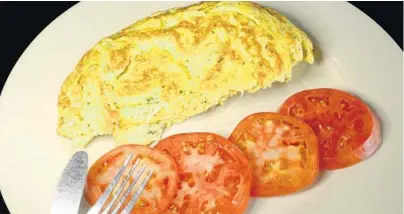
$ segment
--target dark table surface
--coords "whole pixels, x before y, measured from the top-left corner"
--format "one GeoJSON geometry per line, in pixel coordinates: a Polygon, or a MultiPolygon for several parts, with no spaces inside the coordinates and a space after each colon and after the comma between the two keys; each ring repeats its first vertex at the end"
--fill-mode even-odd
{"type": "MultiPolygon", "coordinates": [[[[77,2],[0,2],[0,41],[2,53],[0,67],[0,90],[1,90],[11,70],[18,59],[25,49],[36,36],[52,21],[77,2]]],[[[403,2],[350,2],[355,6],[363,11],[380,25],[396,42],[403,50],[403,2]]],[[[0,213],[4,214],[9,213],[0,194],[0,213]]]]}

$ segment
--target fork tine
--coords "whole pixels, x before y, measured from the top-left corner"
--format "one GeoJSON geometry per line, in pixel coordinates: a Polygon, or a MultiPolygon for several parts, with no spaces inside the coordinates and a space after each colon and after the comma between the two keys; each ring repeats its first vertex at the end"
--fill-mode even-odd
{"type": "Polygon", "coordinates": [[[131,184],[120,199],[118,203],[115,207],[115,208],[112,213],[118,213],[119,210],[122,205],[127,198],[129,194],[139,179],[140,177],[143,173],[145,171],[146,165],[143,165],[139,172],[138,172],[135,174],[133,182],[131,184]]]}
{"type": "Polygon", "coordinates": [[[145,187],[150,179],[153,173],[153,170],[150,170],[147,176],[142,182],[138,190],[136,190],[136,191],[131,199],[128,204],[121,213],[124,214],[130,214],[139,197],[143,191],[145,187]]]}
{"type": "Polygon", "coordinates": [[[111,193],[115,187],[122,176],[130,161],[133,155],[133,153],[130,153],[130,154],[123,164],[119,170],[117,174],[104,192],[99,198],[95,204],[92,207],[87,214],[98,214],[101,210],[103,206],[109,197],[111,193]]]}
{"type": "Polygon", "coordinates": [[[115,202],[125,187],[127,183],[132,175],[135,169],[136,169],[140,159],[137,159],[135,163],[131,168],[129,172],[126,176],[124,180],[118,188],[116,192],[113,196],[113,197],[109,203],[103,211],[102,213],[108,213],[109,211],[115,203],[115,202]]]}

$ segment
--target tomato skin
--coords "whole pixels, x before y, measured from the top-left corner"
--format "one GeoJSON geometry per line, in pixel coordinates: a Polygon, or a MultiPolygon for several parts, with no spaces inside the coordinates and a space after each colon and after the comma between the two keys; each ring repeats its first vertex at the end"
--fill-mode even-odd
{"type": "MultiPolygon", "coordinates": [[[[319,173],[319,160],[317,144],[317,140],[313,131],[309,126],[302,121],[296,118],[269,112],[258,112],[245,117],[236,127],[229,137],[230,141],[239,147],[248,158],[251,166],[253,166],[253,171],[254,173],[251,194],[252,196],[261,197],[276,196],[285,195],[299,191],[306,188],[314,183],[319,173]],[[295,127],[298,127],[300,133],[304,135],[306,160],[306,169],[300,170],[295,167],[296,178],[296,182],[292,183],[287,183],[277,182],[278,180],[282,180],[282,176],[274,178],[269,181],[262,181],[263,175],[259,173],[263,168],[258,166],[257,162],[265,151],[267,151],[268,147],[262,143],[258,135],[257,140],[251,140],[251,142],[263,151],[253,150],[246,144],[248,144],[243,138],[249,130],[251,130],[257,120],[270,121],[282,121],[295,127]],[[263,152],[257,157],[256,152],[263,152]]],[[[262,139],[268,139],[264,135],[262,139]]],[[[274,138],[270,137],[269,141],[274,138]]]]}
{"type": "Polygon", "coordinates": [[[320,148],[320,169],[325,170],[331,170],[340,169],[354,165],[370,157],[377,149],[381,143],[381,134],[380,123],[377,117],[365,103],[357,97],[341,90],[328,88],[320,88],[305,90],[297,93],[289,97],[282,105],[279,111],[281,114],[293,116],[300,118],[310,125],[315,131],[319,140],[320,148]],[[324,130],[325,125],[329,131],[324,130]],[[347,139],[346,135],[350,136],[347,139]]]}
{"type": "MultiPolygon", "coordinates": [[[[142,158],[140,163],[146,158],[153,160],[155,164],[164,168],[164,170],[154,170],[154,173],[151,179],[147,184],[151,186],[153,181],[158,181],[156,177],[163,171],[169,174],[162,185],[155,188],[163,189],[161,200],[157,201],[155,208],[135,206],[131,213],[134,214],[158,214],[164,211],[168,207],[177,191],[178,187],[177,185],[179,177],[178,176],[178,170],[177,166],[172,158],[166,154],[156,149],[140,145],[124,145],[117,147],[105,154],[94,163],[90,169],[87,176],[87,180],[85,188],[85,197],[89,203],[91,205],[95,204],[97,200],[101,195],[106,187],[116,174],[117,171],[129,154],[130,152],[134,153],[130,163],[125,171],[127,173],[138,157],[142,158]],[[108,173],[105,177],[102,176],[105,171],[112,169],[111,167],[115,167],[111,170],[116,172],[112,173],[108,173]],[[119,164],[115,162],[119,160],[119,164]],[[101,184],[101,180],[103,180],[103,184],[101,184]]],[[[146,162],[146,164],[149,170],[152,166],[146,162]]],[[[140,198],[141,200],[144,195],[146,190],[144,190],[140,198]]],[[[141,164],[136,169],[140,169],[142,164],[141,164]]]]}
{"type": "MultiPolygon", "coordinates": [[[[171,209],[166,211],[166,213],[183,213],[185,214],[217,212],[225,214],[241,214],[247,208],[250,194],[252,172],[247,160],[243,154],[238,148],[225,138],[217,134],[204,132],[196,132],[192,133],[185,133],[173,135],[162,140],[157,144],[155,148],[159,149],[169,154],[177,163],[180,176],[180,184],[189,181],[191,179],[195,186],[201,184],[202,189],[206,189],[205,184],[211,191],[211,196],[207,196],[208,191],[198,189],[191,195],[187,196],[190,203],[184,207],[179,206],[174,199],[171,209]],[[195,153],[188,154],[188,151],[194,148],[203,148],[205,152],[200,162],[209,162],[209,155],[220,154],[223,161],[217,177],[213,180],[207,181],[204,172],[198,172],[198,168],[194,169],[190,169],[189,164],[189,158],[196,157],[195,153]],[[240,180],[238,184],[237,192],[233,197],[232,202],[222,198],[219,193],[222,191],[229,191],[228,187],[220,186],[218,180],[224,182],[233,183],[233,176],[239,176],[240,180]],[[202,198],[208,198],[215,199],[215,207],[212,209],[205,209],[199,205],[202,198]],[[220,176],[222,171],[231,173],[220,176]],[[205,146],[198,147],[201,142],[205,146]]],[[[201,171],[207,168],[199,168],[201,171]]]]}

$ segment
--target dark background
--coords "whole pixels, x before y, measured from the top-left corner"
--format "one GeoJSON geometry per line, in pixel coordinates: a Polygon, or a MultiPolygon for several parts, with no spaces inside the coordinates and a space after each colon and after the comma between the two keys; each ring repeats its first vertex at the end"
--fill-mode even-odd
{"type": "MultiPolygon", "coordinates": [[[[77,2],[0,2],[0,51],[1,55],[0,66],[0,92],[6,80],[15,63],[26,48],[37,35],[52,21],[77,2]]],[[[403,50],[403,2],[350,2],[355,6],[363,11],[380,25],[396,42],[403,50]]],[[[9,213],[5,205],[0,192],[0,213],[3,214],[9,213]]]]}

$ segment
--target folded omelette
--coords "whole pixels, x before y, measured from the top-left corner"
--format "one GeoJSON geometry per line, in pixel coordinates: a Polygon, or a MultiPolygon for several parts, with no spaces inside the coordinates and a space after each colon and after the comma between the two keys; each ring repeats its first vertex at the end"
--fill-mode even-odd
{"type": "Polygon", "coordinates": [[[291,23],[288,19],[272,9],[263,7],[258,4],[249,2],[204,2],[181,8],[176,8],[153,14],[100,41],[85,53],[72,72],[63,83],[58,100],[58,121],[57,134],[72,139],[77,146],[85,147],[94,137],[101,135],[112,135],[117,144],[148,144],[159,139],[165,128],[223,103],[234,94],[247,92],[252,93],[271,86],[273,82],[286,82],[291,79],[291,68],[303,60],[311,64],[314,60],[312,43],[306,34],[291,23]]]}

